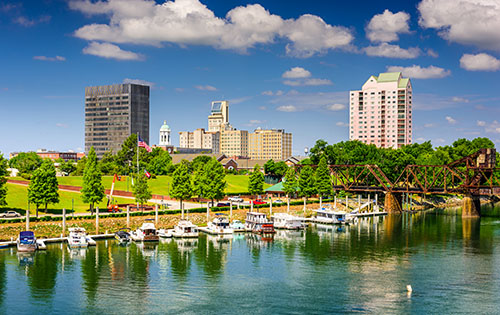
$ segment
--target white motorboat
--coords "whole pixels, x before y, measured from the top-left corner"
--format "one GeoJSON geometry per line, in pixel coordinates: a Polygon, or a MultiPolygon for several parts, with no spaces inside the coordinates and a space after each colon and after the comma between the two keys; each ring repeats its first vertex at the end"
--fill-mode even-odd
{"type": "Polygon", "coordinates": [[[279,229],[297,230],[306,227],[303,223],[303,218],[285,213],[275,213],[271,218],[272,221],[274,225],[274,228],[279,229]]]}
{"type": "Polygon", "coordinates": [[[153,219],[146,219],[142,226],[135,231],[132,232],[131,235],[132,240],[141,242],[158,241],[159,241],[159,236],[155,227],[153,219]]]}
{"type": "Polygon", "coordinates": [[[115,239],[117,239],[120,245],[121,244],[128,244],[131,240],[130,233],[130,229],[126,228],[121,228],[120,230],[115,233],[115,239]]]}
{"type": "Polygon", "coordinates": [[[176,238],[197,238],[199,234],[198,229],[198,227],[188,220],[183,219],[181,220],[180,220],[178,224],[173,227],[175,228],[171,231],[171,235],[176,238]]]}
{"type": "Polygon", "coordinates": [[[245,223],[245,229],[254,233],[263,234],[275,233],[274,224],[268,220],[265,213],[253,212],[247,212],[245,223]]]}
{"type": "Polygon", "coordinates": [[[230,224],[229,219],[221,214],[216,214],[216,218],[213,219],[213,221],[209,222],[207,226],[206,231],[211,234],[233,234],[234,230],[229,226],[230,224]]]}
{"type": "Polygon", "coordinates": [[[340,211],[336,211],[329,207],[322,207],[321,209],[313,210],[317,213],[314,219],[315,222],[327,224],[352,224],[357,222],[357,217],[351,213],[340,211]]]}
{"type": "Polygon", "coordinates": [[[163,229],[159,229],[158,232],[158,236],[161,238],[172,238],[172,230],[163,229]]]}
{"type": "Polygon", "coordinates": [[[18,252],[33,252],[37,250],[38,248],[37,242],[33,231],[21,231],[17,239],[17,248],[18,252]]]}
{"type": "Polygon", "coordinates": [[[87,248],[89,244],[87,237],[86,231],[84,228],[80,227],[73,227],[75,228],[70,228],[68,229],[70,233],[67,239],[68,243],[69,248],[87,248]]]}
{"type": "Polygon", "coordinates": [[[239,220],[233,220],[230,226],[234,231],[235,232],[245,232],[245,227],[244,223],[239,220]]]}

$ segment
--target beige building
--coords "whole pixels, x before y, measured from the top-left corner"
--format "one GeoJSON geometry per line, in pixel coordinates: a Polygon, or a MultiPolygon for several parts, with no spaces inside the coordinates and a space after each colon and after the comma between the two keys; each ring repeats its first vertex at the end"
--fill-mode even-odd
{"type": "Polygon", "coordinates": [[[276,161],[279,160],[284,160],[292,155],[292,133],[287,133],[282,129],[263,129],[257,128],[254,132],[249,134],[248,156],[252,159],[260,159],[267,160],[272,159],[276,161]]]}
{"type": "Polygon", "coordinates": [[[226,124],[220,128],[220,153],[229,156],[239,156],[248,157],[248,131],[242,130],[237,130],[230,125],[226,124]]]}
{"type": "Polygon", "coordinates": [[[179,147],[182,148],[207,149],[211,149],[213,153],[219,153],[219,132],[206,132],[202,127],[191,132],[179,132],[179,147]]]}
{"type": "Polygon", "coordinates": [[[208,118],[208,132],[218,132],[221,126],[225,125],[229,123],[228,116],[228,101],[215,101],[211,103],[211,112],[208,118]]]}

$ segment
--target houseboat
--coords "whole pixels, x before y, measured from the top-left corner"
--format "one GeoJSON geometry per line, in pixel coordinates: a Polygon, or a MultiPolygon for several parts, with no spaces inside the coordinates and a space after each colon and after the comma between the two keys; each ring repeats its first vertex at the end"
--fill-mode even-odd
{"type": "Polygon", "coordinates": [[[267,234],[274,233],[274,227],[273,223],[268,220],[265,213],[253,212],[248,212],[246,218],[245,225],[245,229],[254,233],[261,234],[267,234]]]}
{"type": "Polygon", "coordinates": [[[69,235],[67,239],[68,243],[69,248],[87,248],[89,244],[88,243],[86,231],[84,228],[80,227],[75,227],[73,228],[69,228],[69,235]]]}
{"type": "Polygon", "coordinates": [[[244,223],[243,223],[239,220],[233,220],[230,226],[234,231],[235,232],[243,232],[245,231],[245,227],[244,223]]]}
{"type": "Polygon", "coordinates": [[[179,222],[174,228],[171,232],[171,235],[175,238],[197,238],[199,234],[198,229],[198,227],[191,222],[192,221],[182,219],[179,222]]]}
{"type": "Polygon", "coordinates": [[[207,233],[212,234],[233,234],[234,230],[230,227],[230,222],[228,218],[222,214],[216,214],[216,217],[210,222],[208,224],[205,230],[207,233]]]}
{"type": "Polygon", "coordinates": [[[21,231],[17,239],[17,248],[18,252],[34,252],[36,251],[38,247],[35,236],[33,231],[21,231]]]}
{"type": "Polygon", "coordinates": [[[285,213],[276,213],[270,218],[274,225],[274,228],[279,229],[297,230],[305,227],[305,224],[303,222],[303,218],[285,213]]]}
{"type": "Polygon", "coordinates": [[[314,222],[328,224],[352,224],[357,222],[357,217],[350,213],[340,211],[336,211],[329,207],[322,207],[321,209],[315,210],[316,214],[315,219],[314,217],[314,222]]]}
{"type": "Polygon", "coordinates": [[[131,235],[132,240],[142,242],[159,241],[159,236],[155,227],[153,219],[146,219],[142,226],[135,231],[132,232],[131,235]]]}

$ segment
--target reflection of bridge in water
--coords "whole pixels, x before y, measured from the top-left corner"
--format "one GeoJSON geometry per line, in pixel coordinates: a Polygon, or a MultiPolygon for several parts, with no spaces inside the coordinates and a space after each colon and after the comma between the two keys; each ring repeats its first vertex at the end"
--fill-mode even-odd
{"type": "Polygon", "coordinates": [[[385,210],[390,213],[402,213],[402,194],[457,194],[464,195],[462,216],[480,216],[480,196],[500,195],[500,181],[497,176],[500,172],[500,169],[496,168],[496,149],[481,149],[475,153],[446,165],[407,165],[402,172],[395,180],[391,181],[378,165],[330,165],[330,170],[332,177],[334,190],[341,190],[349,192],[379,192],[385,194],[385,210]]]}

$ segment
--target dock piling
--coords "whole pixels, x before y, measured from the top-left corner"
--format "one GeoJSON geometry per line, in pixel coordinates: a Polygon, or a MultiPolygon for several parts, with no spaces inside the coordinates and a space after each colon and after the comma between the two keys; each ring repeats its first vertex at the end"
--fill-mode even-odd
{"type": "Polygon", "coordinates": [[[28,220],[30,220],[29,216],[30,212],[29,214],[29,207],[28,210],[26,212],[26,231],[29,231],[30,221],[28,220]]]}
{"type": "Polygon", "coordinates": [[[62,225],[63,233],[63,237],[65,236],[66,226],[66,210],[67,209],[63,208],[62,213],[62,225]]]}
{"type": "Polygon", "coordinates": [[[156,204],[155,207],[155,224],[157,227],[158,223],[158,204],[156,204]]]}
{"type": "Polygon", "coordinates": [[[127,205],[126,212],[126,218],[127,228],[130,228],[130,207],[131,206],[127,205]]]}
{"type": "Polygon", "coordinates": [[[96,207],[96,234],[99,234],[99,207],[96,207]]]}
{"type": "Polygon", "coordinates": [[[272,201],[272,196],[270,196],[270,216],[272,216],[272,204],[273,206],[272,201]]]}

